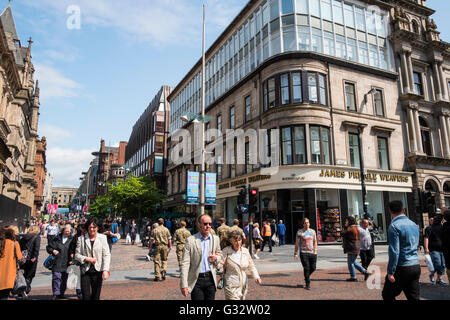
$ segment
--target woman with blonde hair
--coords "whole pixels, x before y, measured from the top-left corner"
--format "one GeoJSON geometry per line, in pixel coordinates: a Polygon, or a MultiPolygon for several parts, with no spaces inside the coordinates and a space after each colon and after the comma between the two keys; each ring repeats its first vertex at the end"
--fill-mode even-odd
{"type": "Polygon", "coordinates": [[[248,289],[248,285],[246,271],[250,271],[257,284],[261,285],[262,281],[247,248],[242,246],[242,234],[237,229],[228,233],[228,238],[231,242],[231,246],[226,247],[222,250],[220,262],[219,262],[217,267],[219,268],[223,266],[224,282],[224,288],[225,298],[228,300],[245,300],[248,289]]]}
{"type": "Polygon", "coordinates": [[[258,260],[259,258],[258,254],[261,250],[261,245],[263,241],[259,228],[259,224],[258,223],[254,223],[253,226],[253,241],[255,248],[255,252],[253,255],[254,258],[258,260]]]}
{"type": "Polygon", "coordinates": [[[37,267],[41,240],[40,233],[41,231],[39,226],[35,225],[29,227],[26,234],[22,234],[20,241],[20,245],[23,255],[26,256],[26,260],[24,264],[22,264],[21,269],[24,270],[24,275],[27,285],[26,291],[19,295],[19,297],[27,298],[27,296],[31,290],[31,285],[32,281],[36,274],[37,267]]]}

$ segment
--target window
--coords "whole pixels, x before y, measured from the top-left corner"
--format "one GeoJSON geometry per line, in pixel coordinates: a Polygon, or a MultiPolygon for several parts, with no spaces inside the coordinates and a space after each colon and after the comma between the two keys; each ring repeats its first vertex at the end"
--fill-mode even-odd
{"type": "Polygon", "coordinates": [[[387,170],[389,170],[388,149],[388,143],[387,138],[379,137],[377,138],[378,144],[378,149],[379,165],[380,169],[387,170]]]}
{"type": "Polygon", "coordinates": [[[235,113],[234,106],[230,107],[230,112],[229,110],[230,118],[230,129],[234,129],[235,127],[235,113]]]}
{"type": "Polygon", "coordinates": [[[302,102],[302,96],[301,77],[301,73],[299,72],[295,72],[293,73],[292,74],[292,80],[293,86],[292,84],[293,90],[293,103],[297,103],[302,102]]]}
{"type": "Polygon", "coordinates": [[[289,104],[290,102],[289,82],[289,74],[284,74],[280,76],[281,95],[281,103],[282,105],[289,104]]]}
{"type": "Polygon", "coordinates": [[[292,144],[291,127],[287,127],[282,129],[282,138],[281,136],[282,144],[282,164],[284,165],[288,165],[292,164],[292,144]]]}
{"type": "Polygon", "coordinates": [[[155,152],[161,153],[164,152],[164,136],[157,135],[153,137],[157,138],[155,140],[155,152]]]}
{"type": "Polygon", "coordinates": [[[384,116],[384,109],[383,94],[382,90],[376,89],[373,95],[374,101],[375,112],[377,116],[385,117],[384,116]]]}
{"type": "Polygon", "coordinates": [[[331,164],[330,149],[329,129],[325,127],[315,126],[310,126],[311,145],[311,149],[312,163],[315,164],[331,164]]]}
{"type": "Polygon", "coordinates": [[[250,164],[250,155],[249,142],[246,142],[245,145],[245,173],[251,173],[253,170],[253,166],[254,165],[250,164]]]}
{"type": "Polygon", "coordinates": [[[246,122],[250,120],[251,118],[251,96],[247,96],[245,99],[245,120],[246,122]]]}
{"type": "Polygon", "coordinates": [[[421,135],[422,141],[423,152],[428,156],[432,156],[431,136],[430,129],[427,123],[424,118],[420,117],[419,118],[419,122],[421,135]]]}
{"type": "Polygon", "coordinates": [[[423,91],[422,76],[421,74],[417,72],[413,72],[414,84],[414,89],[416,94],[419,95],[423,95],[423,91]]]}
{"type": "Polygon", "coordinates": [[[221,115],[218,115],[217,118],[217,129],[221,134],[222,132],[222,120],[221,115]]]}
{"type": "Polygon", "coordinates": [[[349,133],[349,143],[350,159],[351,167],[360,167],[359,148],[359,143],[358,134],[353,133],[349,133]]]}
{"type": "Polygon", "coordinates": [[[316,74],[314,73],[308,73],[308,93],[309,101],[312,102],[317,103],[318,101],[317,91],[317,87],[316,74]]]}
{"type": "Polygon", "coordinates": [[[345,85],[346,106],[347,111],[357,111],[356,109],[356,105],[355,88],[354,84],[346,82],[345,85]]]}

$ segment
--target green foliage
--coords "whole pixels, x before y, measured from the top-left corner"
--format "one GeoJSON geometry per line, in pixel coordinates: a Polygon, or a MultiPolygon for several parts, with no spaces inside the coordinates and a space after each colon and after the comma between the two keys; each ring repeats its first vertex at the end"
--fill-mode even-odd
{"type": "Polygon", "coordinates": [[[106,196],[98,197],[96,201],[91,207],[91,213],[97,217],[103,218],[115,212],[123,217],[127,219],[139,219],[143,217],[151,217],[155,215],[155,211],[156,205],[161,203],[165,196],[162,191],[158,189],[153,181],[147,177],[138,177],[131,175],[123,182],[114,186],[108,185],[109,192],[106,196]]]}

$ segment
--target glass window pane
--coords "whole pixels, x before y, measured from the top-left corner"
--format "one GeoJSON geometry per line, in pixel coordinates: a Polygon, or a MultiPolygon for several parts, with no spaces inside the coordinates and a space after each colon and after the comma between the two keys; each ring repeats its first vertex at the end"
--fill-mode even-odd
{"type": "Polygon", "coordinates": [[[299,50],[303,50],[308,51],[310,50],[310,29],[307,27],[298,27],[298,36],[299,50]]]}
{"type": "Polygon", "coordinates": [[[281,53],[281,45],[279,33],[276,33],[272,35],[271,44],[271,55],[275,55],[281,53]]]}
{"type": "Polygon", "coordinates": [[[379,116],[384,116],[383,99],[381,90],[376,90],[376,92],[374,94],[374,99],[376,115],[379,116]]]}
{"type": "Polygon", "coordinates": [[[387,139],[385,138],[378,137],[378,151],[379,157],[380,169],[387,170],[389,170],[388,156],[387,143],[387,139]]]}
{"type": "Polygon", "coordinates": [[[359,150],[359,145],[358,136],[357,134],[349,133],[349,139],[350,153],[350,157],[351,167],[360,167],[359,150]]]}
{"type": "Polygon", "coordinates": [[[284,52],[293,51],[297,50],[296,49],[296,38],[295,29],[293,28],[285,28],[283,35],[284,52]]]}
{"type": "Polygon", "coordinates": [[[276,79],[272,78],[268,80],[268,86],[269,96],[268,100],[269,108],[271,108],[275,106],[275,80],[276,79]]]}
{"type": "Polygon", "coordinates": [[[294,13],[294,9],[293,0],[282,0],[282,14],[294,13]]]}
{"type": "Polygon", "coordinates": [[[263,20],[263,26],[264,26],[269,22],[270,18],[269,10],[268,6],[265,6],[263,9],[263,16],[262,14],[263,20]]]}
{"type": "Polygon", "coordinates": [[[315,16],[320,17],[320,4],[319,0],[310,0],[310,14],[315,16]]]}
{"type": "Polygon", "coordinates": [[[311,46],[312,44],[312,50],[318,52],[322,52],[322,42],[321,31],[318,29],[312,28],[312,41],[311,46]]]}
{"type": "Polygon", "coordinates": [[[290,102],[289,83],[289,74],[284,74],[280,76],[281,95],[281,103],[284,104],[289,104],[290,102]]]}
{"type": "Polygon", "coordinates": [[[322,150],[324,158],[324,164],[330,164],[330,160],[329,139],[329,129],[327,128],[321,127],[322,139],[322,150]]]}
{"type": "Polygon", "coordinates": [[[302,98],[301,81],[301,73],[297,72],[296,72],[292,74],[293,84],[293,103],[297,103],[302,102],[302,98]]]}
{"type": "Polygon", "coordinates": [[[331,10],[332,12],[331,4],[326,2],[322,0],[321,5],[321,10],[322,18],[327,20],[332,21],[332,15],[331,10]]]}
{"type": "Polygon", "coordinates": [[[282,17],[282,26],[295,25],[295,16],[293,15],[290,15],[282,17]]]}
{"type": "Polygon", "coordinates": [[[305,130],[304,126],[297,126],[299,127],[294,127],[295,150],[295,164],[302,164],[306,163],[306,155],[305,138],[305,134],[304,130],[305,130]]]}
{"type": "Polygon", "coordinates": [[[346,26],[349,27],[354,28],[355,26],[354,20],[353,9],[351,5],[345,4],[344,5],[344,18],[346,26]]]}
{"type": "Polygon", "coordinates": [[[288,164],[292,164],[292,147],[291,128],[289,127],[287,128],[283,128],[282,131],[282,143],[283,163],[284,165],[288,164]]]}
{"type": "Polygon", "coordinates": [[[279,7],[278,0],[272,0],[271,4],[270,5],[270,20],[275,19],[273,18],[279,17],[280,13],[279,12],[279,7]]]}
{"type": "Polygon", "coordinates": [[[319,74],[319,90],[320,100],[320,104],[327,105],[326,96],[326,89],[325,80],[325,76],[319,74]]]}
{"type": "Polygon", "coordinates": [[[369,63],[369,59],[368,55],[367,44],[362,42],[360,42],[358,43],[359,47],[359,61],[360,63],[368,65],[369,63]]]}
{"type": "Polygon", "coordinates": [[[342,9],[342,3],[339,1],[333,0],[333,16],[334,22],[342,24],[344,23],[344,21],[342,9]]]}
{"type": "Polygon", "coordinates": [[[353,61],[357,61],[357,52],[356,41],[351,39],[347,39],[347,56],[349,60],[353,61]]]}
{"type": "Polygon", "coordinates": [[[311,142],[311,147],[312,163],[315,164],[320,164],[321,160],[319,159],[321,159],[320,154],[321,156],[320,149],[320,134],[319,127],[315,127],[311,126],[310,128],[311,142]]]}
{"type": "Polygon", "coordinates": [[[308,0],[296,0],[296,7],[297,13],[308,14],[308,0]]]}
{"type": "Polygon", "coordinates": [[[318,97],[317,96],[317,91],[316,74],[314,73],[308,73],[308,83],[309,91],[308,89],[309,97],[309,101],[313,102],[317,102],[318,97]]]}
{"type": "Polygon", "coordinates": [[[360,8],[355,7],[356,19],[357,29],[362,31],[366,31],[365,24],[364,10],[360,8]]]}

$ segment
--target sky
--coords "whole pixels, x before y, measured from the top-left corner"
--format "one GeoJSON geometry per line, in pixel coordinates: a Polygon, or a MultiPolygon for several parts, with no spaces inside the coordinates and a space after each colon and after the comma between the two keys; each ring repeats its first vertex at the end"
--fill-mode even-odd
{"type": "MultiPolygon", "coordinates": [[[[81,172],[87,171],[93,158],[91,152],[99,150],[101,138],[110,146],[118,146],[120,141],[128,141],[134,124],[156,94],[162,85],[176,86],[201,57],[202,25],[202,4],[206,3],[206,48],[211,45],[248,2],[246,0],[28,0],[14,0],[11,4],[16,26],[22,45],[27,46],[29,37],[33,39],[32,54],[35,70],[35,80],[39,80],[41,102],[38,135],[47,137],[47,170],[53,177],[53,186],[79,187],[81,172]]],[[[444,41],[450,42],[450,23],[447,18],[450,8],[450,1],[440,0],[428,0],[427,5],[437,11],[433,17],[444,41]]],[[[0,6],[5,9],[9,1],[0,0],[0,6]]]]}

